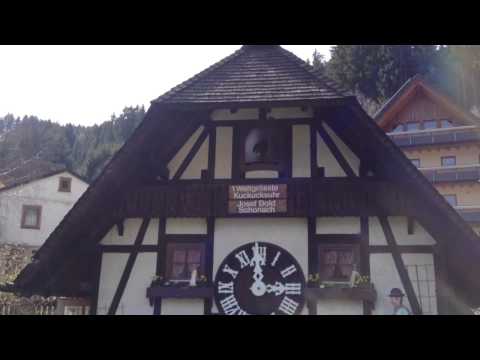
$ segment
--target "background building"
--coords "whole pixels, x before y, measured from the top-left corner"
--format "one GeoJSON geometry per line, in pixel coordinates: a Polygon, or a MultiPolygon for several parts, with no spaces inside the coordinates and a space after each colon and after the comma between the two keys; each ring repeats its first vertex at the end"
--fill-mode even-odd
{"type": "Polygon", "coordinates": [[[374,117],[377,123],[403,151],[412,162],[434,185],[438,191],[460,214],[466,221],[470,223],[476,232],[480,233],[480,134],[479,129],[480,119],[459,106],[450,98],[431,85],[421,76],[417,75],[406,82],[385,104],[374,117]]]}

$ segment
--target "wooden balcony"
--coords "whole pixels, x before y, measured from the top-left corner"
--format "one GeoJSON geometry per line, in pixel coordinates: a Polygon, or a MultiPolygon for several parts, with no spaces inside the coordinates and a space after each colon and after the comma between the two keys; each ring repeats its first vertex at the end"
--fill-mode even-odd
{"type": "Polygon", "coordinates": [[[480,141],[480,129],[475,126],[462,126],[460,127],[456,127],[441,129],[421,130],[393,133],[395,132],[388,133],[388,136],[392,139],[394,143],[400,147],[416,147],[437,145],[476,142],[480,141]]]}
{"type": "Polygon", "coordinates": [[[377,294],[373,284],[370,284],[365,286],[353,287],[346,286],[342,287],[337,286],[335,287],[326,287],[322,288],[318,287],[309,287],[307,290],[307,298],[311,301],[316,301],[324,299],[333,299],[340,300],[338,299],[351,300],[362,300],[374,303],[377,298],[377,294]]]}
{"type": "Polygon", "coordinates": [[[457,166],[438,168],[421,168],[419,169],[425,176],[428,180],[434,183],[449,182],[475,182],[480,180],[480,164],[476,165],[457,166]]]}

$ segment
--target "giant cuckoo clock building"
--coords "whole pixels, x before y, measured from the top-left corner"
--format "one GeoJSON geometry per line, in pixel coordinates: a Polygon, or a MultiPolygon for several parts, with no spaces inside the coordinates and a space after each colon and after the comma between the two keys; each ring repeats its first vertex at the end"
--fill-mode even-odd
{"type": "Polygon", "coordinates": [[[156,99],[136,131],[67,215],[36,254],[34,260],[17,278],[12,290],[26,295],[33,294],[84,297],[90,299],[92,314],[135,314],[156,315],[179,314],[388,314],[393,313],[388,296],[393,287],[405,293],[404,303],[415,314],[469,313],[480,301],[480,239],[449,204],[364,111],[355,98],[297,57],[279,46],[246,46],[156,99]]]}

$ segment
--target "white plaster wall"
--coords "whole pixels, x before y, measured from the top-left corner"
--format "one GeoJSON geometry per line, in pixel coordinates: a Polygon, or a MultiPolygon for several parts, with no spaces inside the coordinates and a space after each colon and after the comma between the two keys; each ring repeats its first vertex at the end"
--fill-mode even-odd
{"type": "Polygon", "coordinates": [[[185,170],[180,179],[201,179],[201,171],[208,168],[208,156],[209,142],[209,138],[207,137],[187,168],[185,170]]]}
{"type": "Polygon", "coordinates": [[[294,125],[292,128],[292,177],[311,177],[310,160],[310,125],[294,125]]]}
{"type": "Polygon", "coordinates": [[[435,241],[426,230],[422,227],[418,221],[415,221],[413,234],[409,235],[408,232],[408,221],[407,217],[402,217],[399,216],[395,217],[387,217],[398,245],[434,245],[435,241]]]}
{"type": "Polygon", "coordinates": [[[317,166],[325,168],[325,177],[346,177],[345,173],[323,140],[317,132],[317,166]]]}
{"type": "Polygon", "coordinates": [[[245,178],[248,179],[256,179],[273,178],[277,178],[280,176],[279,175],[278,171],[277,171],[258,170],[254,171],[246,171],[245,174],[245,178]]]}
{"type": "Polygon", "coordinates": [[[202,132],[204,128],[203,126],[200,126],[194,133],[185,143],[177,153],[173,157],[170,161],[167,166],[169,170],[169,174],[170,180],[174,176],[176,172],[187,155],[202,132]]]}
{"type": "Polygon", "coordinates": [[[327,124],[321,125],[330,136],[335,144],[357,176],[359,175],[360,161],[359,159],[352,151],[336,134],[327,124]]]}
{"type": "Polygon", "coordinates": [[[128,259],[129,254],[108,253],[104,253],[102,257],[102,264],[101,268],[99,289],[98,293],[97,314],[102,315],[107,314],[120,279],[128,259]]]}
{"type": "MultiPolygon", "coordinates": [[[[129,218],[124,220],[124,231],[123,236],[119,236],[118,229],[116,225],[114,225],[101,241],[101,245],[133,245],[138,234],[143,219],[139,218],[129,218]]],[[[143,244],[150,245],[154,245],[158,243],[158,232],[159,222],[158,218],[150,219],[150,222],[144,237],[143,244]]]]}
{"type": "Polygon", "coordinates": [[[369,217],[369,244],[372,245],[388,245],[384,234],[383,229],[378,218],[379,217],[369,217]]]}
{"type": "Polygon", "coordinates": [[[216,137],[215,160],[215,179],[230,179],[232,175],[232,147],[233,131],[232,127],[216,127],[216,137]]]}
{"type": "Polygon", "coordinates": [[[205,218],[167,218],[166,223],[166,234],[180,234],[184,235],[189,234],[207,234],[207,223],[205,218]]]}
{"type": "Polygon", "coordinates": [[[317,315],[363,315],[363,304],[361,301],[345,300],[340,299],[336,300],[319,300],[317,304],[317,315]]]}
{"type": "Polygon", "coordinates": [[[358,234],[361,232],[360,225],[360,217],[321,217],[316,219],[316,234],[358,234]]]}
{"type": "Polygon", "coordinates": [[[161,315],[204,315],[204,301],[200,299],[163,299],[161,306],[161,315]]]}
{"type": "Polygon", "coordinates": [[[87,188],[89,184],[67,172],[63,172],[58,174],[9,189],[0,192],[0,243],[6,243],[25,244],[36,247],[41,246],[44,242],[70,209],[87,188]],[[41,222],[40,229],[21,229],[22,205],[42,205],[41,222]],[[71,184],[71,192],[59,192],[58,189],[60,177],[68,177],[72,179],[71,184]]]}
{"type": "Polygon", "coordinates": [[[120,300],[118,309],[117,310],[117,315],[153,315],[153,306],[151,306],[149,300],[146,296],[146,290],[150,285],[154,275],[155,275],[157,254],[155,253],[139,253],[137,257],[123,294],[120,300]]]}

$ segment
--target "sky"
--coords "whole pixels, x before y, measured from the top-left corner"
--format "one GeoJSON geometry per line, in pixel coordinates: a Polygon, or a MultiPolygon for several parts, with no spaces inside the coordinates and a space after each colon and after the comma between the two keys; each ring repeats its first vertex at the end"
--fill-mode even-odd
{"type": "MultiPolygon", "coordinates": [[[[0,118],[9,113],[17,117],[28,115],[34,115],[44,120],[49,120],[63,124],[88,125],[99,124],[110,119],[112,114],[120,114],[126,106],[144,105],[148,109],[150,101],[238,49],[240,45],[196,45],[116,46],[106,45],[79,46],[53,45],[11,46],[1,45],[0,50],[0,118]]],[[[287,45],[282,46],[306,61],[316,49],[328,60],[330,55],[330,45],[287,45]]]]}

